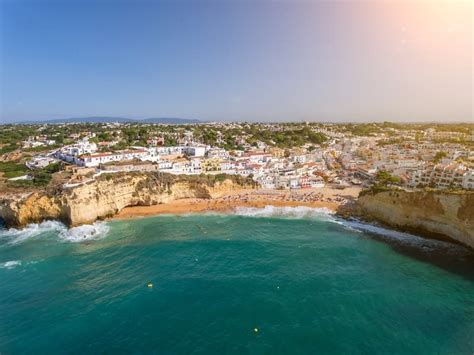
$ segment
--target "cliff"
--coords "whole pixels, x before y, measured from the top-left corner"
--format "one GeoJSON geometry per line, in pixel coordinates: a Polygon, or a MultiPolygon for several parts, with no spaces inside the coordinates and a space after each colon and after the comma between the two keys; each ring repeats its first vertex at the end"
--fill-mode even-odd
{"type": "Polygon", "coordinates": [[[20,227],[30,223],[36,223],[50,219],[59,220],[70,226],[91,223],[99,219],[113,216],[127,206],[150,205],[165,203],[176,199],[195,198],[209,199],[229,192],[229,191],[254,187],[252,181],[236,176],[192,176],[174,175],[153,172],[155,173],[127,173],[105,174],[88,183],[76,186],[49,191],[36,192],[21,198],[12,197],[0,199],[0,217],[3,218],[7,227],[20,227]]]}
{"type": "Polygon", "coordinates": [[[474,248],[474,193],[466,192],[458,194],[435,191],[413,191],[395,190],[361,194],[357,202],[357,209],[360,216],[367,220],[374,220],[397,229],[435,238],[448,238],[474,248]]]}

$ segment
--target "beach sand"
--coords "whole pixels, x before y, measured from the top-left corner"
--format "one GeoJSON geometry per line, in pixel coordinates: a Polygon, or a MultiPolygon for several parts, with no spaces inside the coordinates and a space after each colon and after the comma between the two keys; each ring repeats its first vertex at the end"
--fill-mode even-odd
{"type": "Polygon", "coordinates": [[[338,207],[354,201],[357,197],[361,189],[358,187],[352,187],[341,190],[326,187],[321,188],[294,190],[240,190],[220,196],[209,199],[181,199],[172,201],[168,203],[149,206],[140,206],[126,207],[113,218],[125,219],[163,214],[177,214],[194,213],[210,211],[221,212],[230,212],[239,207],[248,207],[263,208],[269,205],[280,207],[290,207],[303,206],[315,208],[326,208],[335,212],[338,207]]]}

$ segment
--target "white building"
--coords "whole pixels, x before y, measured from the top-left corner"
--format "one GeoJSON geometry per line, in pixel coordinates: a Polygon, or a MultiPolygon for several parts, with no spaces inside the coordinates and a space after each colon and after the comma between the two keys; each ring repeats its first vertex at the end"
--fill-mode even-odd
{"type": "Polygon", "coordinates": [[[35,157],[31,160],[26,163],[26,166],[30,169],[40,169],[45,167],[53,163],[57,162],[57,159],[50,157],[41,155],[35,157]]]}
{"type": "Polygon", "coordinates": [[[410,187],[427,186],[432,186],[439,189],[456,188],[472,189],[474,184],[473,171],[462,164],[438,164],[438,165],[424,169],[420,169],[412,172],[410,180],[408,184],[410,187]]]}
{"type": "Polygon", "coordinates": [[[462,184],[463,189],[474,190],[474,169],[469,169],[464,175],[463,177],[462,184]]]}
{"type": "Polygon", "coordinates": [[[229,154],[225,149],[221,148],[210,148],[207,152],[207,157],[211,159],[214,158],[225,160],[229,159],[229,154]]]}
{"type": "Polygon", "coordinates": [[[147,160],[148,152],[145,150],[130,150],[128,151],[123,151],[115,153],[106,153],[88,154],[82,155],[76,159],[76,164],[87,167],[94,167],[104,164],[112,162],[118,162],[120,161],[137,159],[142,160],[147,160]]]}
{"type": "Polygon", "coordinates": [[[74,144],[69,146],[65,146],[56,152],[56,156],[60,159],[71,163],[75,163],[77,159],[76,158],[81,155],[90,154],[94,154],[97,150],[97,146],[95,143],[91,143],[85,138],[74,144]]]}
{"type": "Polygon", "coordinates": [[[190,156],[199,157],[203,157],[206,153],[206,146],[202,146],[194,145],[192,146],[186,146],[182,147],[182,152],[187,155],[190,156]]]}
{"type": "Polygon", "coordinates": [[[275,177],[270,175],[266,175],[258,178],[257,181],[263,188],[269,189],[273,189],[276,187],[275,182],[275,177]]]}

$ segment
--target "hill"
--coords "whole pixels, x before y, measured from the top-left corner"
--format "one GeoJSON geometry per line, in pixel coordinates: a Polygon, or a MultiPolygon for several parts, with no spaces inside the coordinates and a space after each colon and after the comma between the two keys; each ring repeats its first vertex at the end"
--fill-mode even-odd
{"type": "Polygon", "coordinates": [[[142,123],[167,124],[189,124],[202,123],[205,122],[197,119],[177,118],[170,118],[166,117],[158,118],[148,118],[140,120],[121,117],[93,116],[88,117],[80,117],[60,119],[32,120],[11,122],[11,123],[22,124],[51,124],[74,123],[110,123],[114,122],[123,123],[142,123]]]}

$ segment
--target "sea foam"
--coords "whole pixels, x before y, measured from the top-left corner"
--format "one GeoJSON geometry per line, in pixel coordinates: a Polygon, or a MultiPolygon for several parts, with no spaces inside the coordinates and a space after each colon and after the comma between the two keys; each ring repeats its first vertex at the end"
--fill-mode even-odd
{"type": "Polygon", "coordinates": [[[245,207],[240,207],[236,208],[234,213],[241,216],[252,217],[284,218],[293,219],[314,219],[323,220],[338,224],[349,231],[359,233],[368,233],[373,235],[377,235],[392,242],[411,246],[423,249],[428,252],[437,249],[444,249],[456,253],[463,252],[467,249],[460,245],[434,239],[429,239],[411,234],[389,229],[376,225],[367,223],[357,220],[347,220],[337,217],[334,212],[326,208],[316,208],[303,206],[291,207],[279,207],[268,205],[263,208],[245,207]]]}
{"type": "Polygon", "coordinates": [[[268,205],[263,208],[247,207],[237,207],[234,213],[237,215],[249,217],[279,217],[283,218],[304,219],[327,219],[331,218],[334,212],[326,208],[315,208],[303,206],[291,207],[279,207],[268,205]]]}
{"type": "Polygon", "coordinates": [[[62,223],[55,221],[45,221],[38,224],[29,224],[22,229],[18,229],[14,228],[0,230],[0,238],[5,238],[9,240],[9,244],[15,244],[23,242],[27,240],[38,236],[42,234],[47,232],[54,231],[58,232],[66,228],[62,223]]]}
{"type": "Polygon", "coordinates": [[[0,238],[4,238],[8,240],[8,244],[17,244],[33,238],[38,237],[48,232],[54,232],[59,237],[61,241],[77,242],[100,239],[106,236],[109,230],[109,228],[105,222],[99,222],[89,225],[84,225],[72,228],[68,228],[62,223],[55,221],[45,221],[38,224],[28,224],[24,229],[17,229],[13,228],[0,230],[0,238]]]}
{"type": "Polygon", "coordinates": [[[15,260],[13,261],[9,261],[2,263],[0,263],[0,268],[8,269],[12,269],[16,267],[17,266],[21,265],[21,261],[15,260]]]}
{"type": "Polygon", "coordinates": [[[338,220],[337,222],[349,230],[363,232],[377,235],[383,238],[399,244],[410,245],[424,250],[428,252],[434,250],[438,250],[442,249],[448,252],[458,253],[462,252],[463,253],[468,251],[464,246],[445,241],[434,239],[430,239],[404,232],[389,229],[376,225],[366,223],[356,220],[338,220]]]}
{"type": "Polygon", "coordinates": [[[29,261],[13,260],[12,261],[8,261],[6,262],[0,263],[0,269],[11,269],[15,268],[19,266],[24,266],[38,263],[38,262],[42,260],[29,261]]]}
{"type": "Polygon", "coordinates": [[[59,237],[63,240],[71,242],[81,242],[89,240],[95,240],[104,238],[108,234],[110,227],[104,222],[95,222],[94,224],[88,225],[82,225],[80,226],[62,230],[59,234],[59,237]]]}

